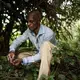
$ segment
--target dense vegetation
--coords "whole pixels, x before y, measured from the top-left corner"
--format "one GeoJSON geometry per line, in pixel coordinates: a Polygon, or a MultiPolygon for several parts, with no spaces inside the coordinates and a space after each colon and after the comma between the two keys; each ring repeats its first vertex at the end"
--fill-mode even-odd
{"type": "MultiPolygon", "coordinates": [[[[52,29],[56,34],[56,37],[58,41],[57,47],[53,50],[53,58],[51,64],[51,73],[49,77],[48,78],[47,77],[43,75],[42,77],[49,79],[47,80],[80,80],[80,20],[79,22],[80,14],[80,0],[19,0],[21,1],[15,0],[0,0],[0,56],[0,80],[36,80],[37,78],[39,68],[39,64],[34,64],[25,66],[15,67],[9,64],[7,60],[7,57],[3,55],[7,55],[9,48],[9,46],[16,37],[22,34],[27,27],[26,17],[28,12],[32,9],[35,8],[37,8],[42,11],[40,12],[44,15],[42,15],[42,19],[41,23],[45,24],[46,25],[52,29]]],[[[23,43],[20,48],[21,52],[23,48],[23,51],[26,50],[25,48],[27,45],[27,50],[29,50],[33,49],[32,45],[28,40],[27,43],[23,43]]]]}
{"type": "MultiPolygon", "coordinates": [[[[49,77],[48,78],[47,77],[43,75],[42,77],[45,78],[49,79],[47,80],[80,80],[80,44],[79,42],[80,38],[80,34],[77,34],[76,37],[76,39],[69,39],[69,37],[66,41],[64,40],[59,41],[57,47],[55,47],[55,49],[53,51],[53,58],[51,64],[51,73],[49,77]]],[[[25,66],[23,66],[15,67],[9,64],[7,60],[7,57],[3,56],[5,57],[1,56],[0,59],[0,80],[36,80],[38,75],[39,68],[39,64],[33,64],[25,66]]],[[[79,33],[80,32],[80,28],[79,28],[77,32],[79,33]]],[[[45,80],[44,78],[43,80],[45,80]]]]}

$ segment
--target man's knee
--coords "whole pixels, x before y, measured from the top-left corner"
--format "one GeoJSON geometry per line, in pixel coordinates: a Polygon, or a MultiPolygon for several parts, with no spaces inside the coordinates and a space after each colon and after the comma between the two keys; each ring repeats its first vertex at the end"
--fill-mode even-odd
{"type": "Polygon", "coordinates": [[[49,47],[50,46],[50,42],[49,41],[45,41],[41,46],[42,47],[49,47]]]}
{"type": "Polygon", "coordinates": [[[51,43],[49,41],[45,41],[43,44],[43,45],[47,45],[51,43]]]}
{"type": "Polygon", "coordinates": [[[19,53],[21,54],[18,54],[18,58],[21,59],[23,58],[23,54],[19,53]]]}
{"type": "Polygon", "coordinates": [[[27,57],[29,53],[25,52],[20,53],[18,54],[18,58],[23,59],[21,58],[27,57]]]}
{"type": "Polygon", "coordinates": [[[34,52],[32,51],[28,52],[23,52],[18,55],[18,58],[23,59],[21,58],[28,57],[34,55],[34,52]]]}
{"type": "Polygon", "coordinates": [[[50,48],[54,48],[56,46],[49,41],[45,41],[41,46],[41,48],[47,49],[50,48]]]}

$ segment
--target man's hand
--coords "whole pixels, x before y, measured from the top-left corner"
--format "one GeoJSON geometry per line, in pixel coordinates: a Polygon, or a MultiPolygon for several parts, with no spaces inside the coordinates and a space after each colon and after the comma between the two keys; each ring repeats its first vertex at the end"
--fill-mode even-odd
{"type": "Polygon", "coordinates": [[[22,59],[16,59],[13,61],[13,65],[16,66],[20,65],[22,61],[22,59]]]}
{"type": "Polygon", "coordinates": [[[15,53],[14,52],[10,52],[7,57],[8,57],[8,61],[12,64],[13,64],[13,61],[15,57],[15,53]]]}

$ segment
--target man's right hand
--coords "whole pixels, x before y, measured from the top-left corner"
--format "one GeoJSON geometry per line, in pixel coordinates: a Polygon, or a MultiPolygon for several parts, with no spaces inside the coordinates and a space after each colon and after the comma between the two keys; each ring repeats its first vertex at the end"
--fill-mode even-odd
{"type": "Polygon", "coordinates": [[[8,61],[12,64],[13,64],[13,61],[15,57],[15,52],[9,52],[8,56],[6,57],[8,57],[8,61]]]}

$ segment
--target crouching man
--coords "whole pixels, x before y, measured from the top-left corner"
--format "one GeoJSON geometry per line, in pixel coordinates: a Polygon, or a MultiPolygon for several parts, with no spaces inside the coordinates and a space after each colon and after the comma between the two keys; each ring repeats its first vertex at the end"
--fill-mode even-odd
{"type": "Polygon", "coordinates": [[[27,64],[36,62],[40,60],[41,60],[40,62],[40,66],[38,78],[37,80],[40,80],[41,75],[43,75],[43,74],[47,76],[49,75],[50,71],[50,62],[52,58],[52,50],[54,47],[56,43],[55,35],[53,31],[49,28],[44,25],[40,24],[41,19],[41,15],[39,11],[38,10],[34,10],[30,12],[29,11],[28,18],[28,27],[26,31],[25,29],[25,32],[16,39],[14,40],[10,47],[9,53],[8,55],[8,59],[11,64],[15,66],[18,66],[20,64],[27,65],[27,64]],[[31,51],[29,52],[24,52],[19,54],[16,60],[14,57],[16,56],[16,55],[15,51],[18,46],[22,43],[27,40],[28,38],[33,44],[36,48],[37,50],[35,53],[31,51]]]}

